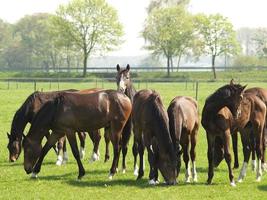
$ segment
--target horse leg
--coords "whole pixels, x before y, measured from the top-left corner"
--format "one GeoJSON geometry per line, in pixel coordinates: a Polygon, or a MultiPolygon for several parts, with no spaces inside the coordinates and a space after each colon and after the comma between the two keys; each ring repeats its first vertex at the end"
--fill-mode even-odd
{"type": "Polygon", "coordinates": [[[231,134],[229,129],[227,132],[226,130],[223,136],[224,148],[224,152],[225,152],[224,154],[225,160],[227,164],[228,168],[229,176],[231,186],[236,186],[234,179],[233,171],[231,167],[231,157],[230,148],[231,134]]]}
{"type": "Polygon", "coordinates": [[[122,136],[122,157],[123,155],[122,164],[122,173],[125,173],[126,171],[126,157],[128,149],[128,144],[131,134],[131,120],[128,120],[125,125],[123,129],[122,136]]]}
{"type": "Polygon", "coordinates": [[[252,130],[249,134],[251,134],[247,137],[250,137],[250,145],[252,154],[252,158],[251,163],[252,171],[256,172],[257,165],[256,158],[256,143],[254,133],[252,130]]]}
{"type": "MultiPolygon", "coordinates": [[[[56,145],[54,145],[53,148],[56,154],[58,155],[58,150],[56,145]]],[[[48,130],[45,134],[46,139],[48,140],[48,139],[50,135],[49,131],[48,130]]]]}
{"type": "Polygon", "coordinates": [[[191,173],[190,169],[189,156],[189,146],[190,136],[188,132],[189,131],[183,131],[181,134],[180,144],[181,144],[183,151],[183,158],[185,165],[185,181],[186,183],[190,183],[191,173]]]}
{"type": "Polygon", "coordinates": [[[156,161],[156,155],[155,157],[156,152],[154,152],[153,148],[152,150],[152,145],[149,146],[151,147],[147,147],[148,155],[148,159],[150,166],[149,181],[149,185],[156,185],[158,182],[158,178],[156,172],[157,174],[156,161]]]}
{"type": "Polygon", "coordinates": [[[78,136],[80,141],[80,149],[79,154],[81,159],[84,159],[85,155],[85,145],[86,133],[84,132],[78,132],[78,136]]]}
{"type": "Polygon", "coordinates": [[[208,145],[208,149],[207,154],[209,167],[208,168],[208,177],[207,184],[211,184],[212,182],[212,181],[214,174],[213,158],[214,154],[214,147],[215,137],[208,132],[206,132],[206,134],[208,145]]]}
{"type": "Polygon", "coordinates": [[[59,139],[60,138],[64,136],[64,134],[60,133],[52,133],[48,139],[46,143],[42,149],[38,160],[35,165],[33,170],[32,177],[35,178],[36,178],[38,173],[40,172],[42,163],[44,158],[48,152],[56,143],[59,139]]]}
{"type": "Polygon", "coordinates": [[[105,158],[104,162],[106,162],[110,159],[109,150],[110,136],[110,126],[109,128],[105,128],[104,138],[105,140],[106,147],[105,154],[105,158]]]}
{"type": "Polygon", "coordinates": [[[137,145],[139,157],[139,169],[138,173],[137,180],[142,178],[144,175],[144,162],[143,158],[144,154],[144,149],[145,147],[141,138],[139,141],[138,139],[137,145]]]}
{"type": "Polygon", "coordinates": [[[100,130],[94,130],[96,131],[88,132],[90,136],[90,137],[92,140],[94,145],[93,150],[92,156],[91,157],[90,162],[92,162],[100,160],[100,155],[99,148],[100,138],[101,140],[100,130]]]}
{"type": "Polygon", "coordinates": [[[81,161],[79,152],[78,148],[77,141],[76,137],[75,132],[68,132],[66,135],[68,139],[69,143],[71,147],[72,153],[75,158],[78,165],[79,171],[78,179],[80,179],[85,175],[85,171],[81,161]]]}
{"type": "Polygon", "coordinates": [[[63,137],[62,137],[58,140],[57,145],[58,152],[57,154],[57,158],[56,165],[60,166],[61,164],[62,166],[63,160],[63,156],[62,158],[61,152],[63,152],[63,148],[65,140],[65,136],[63,137]]]}
{"type": "Polygon", "coordinates": [[[197,178],[196,165],[195,158],[196,160],[196,153],[195,149],[197,140],[197,130],[194,130],[191,134],[191,144],[190,155],[192,163],[192,174],[193,182],[197,182],[197,178]]]}
{"type": "Polygon", "coordinates": [[[266,125],[265,123],[264,130],[262,138],[263,136],[263,141],[262,139],[263,143],[262,145],[263,149],[262,162],[262,171],[267,171],[267,165],[265,159],[266,150],[267,138],[267,130],[266,125]]]}
{"type": "Polygon", "coordinates": [[[256,181],[261,181],[262,172],[262,168],[261,164],[262,160],[262,148],[263,150],[262,145],[263,143],[262,142],[263,138],[262,137],[263,127],[259,126],[258,131],[254,131],[254,133],[258,133],[256,135],[255,142],[256,140],[256,151],[258,162],[256,177],[256,181]]]}
{"type": "Polygon", "coordinates": [[[137,162],[138,148],[138,142],[137,144],[135,137],[134,140],[132,148],[132,152],[134,157],[134,176],[138,176],[138,167],[137,162]]]}
{"type": "Polygon", "coordinates": [[[243,151],[244,161],[239,175],[238,182],[242,182],[245,176],[246,176],[246,172],[249,159],[250,158],[251,148],[254,144],[251,144],[250,137],[250,131],[249,129],[245,129],[240,131],[241,138],[243,149],[243,151]]]}
{"type": "Polygon", "coordinates": [[[233,131],[231,137],[232,135],[232,143],[234,155],[234,169],[235,169],[239,168],[238,153],[238,132],[239,131],[235,130],[233,131]]]}
{"type": "Polygon", "coordinates": [[[111,136],[111,140],[113,147],[113,160],[112,165],[110,170],[109,179],[111,180],[116,172],[117,166],[118,166],[119,156],[121,148],[121,136],[123,124],[116,124],[116,122],[111,122],[111,131],[112,135],[111,136]]]}
{"type": "Polygon", "coordinates": [[[68,157],[66,145],[66,137],[64,137],[63,140],[63,160],[62,164],[66,164],[68,161],[68,157]]]}

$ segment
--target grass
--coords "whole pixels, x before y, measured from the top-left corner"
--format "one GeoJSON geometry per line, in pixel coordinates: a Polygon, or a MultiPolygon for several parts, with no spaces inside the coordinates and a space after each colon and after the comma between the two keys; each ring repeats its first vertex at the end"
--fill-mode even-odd
{"type": "MultiPolygon", "coordinates": [[[[112,162],[103,163],[104,151],[104,139],[101,140],[100,148],[101,160],[92,164],[88,162],[92,149],[92,142],[87,138],[86,145],[86,158],[83,162],[86,172],[85,177],[80,181],[77,180],[78,170],[76,163],[68,147],[69,157],[69,162],[65,165],[59,167],[55,165],[56,157],[53,151],[49,152],[45,159],[38,179],[34,180],[30,179],[23,169],[23,152],[16,163],[9,163],[8,158],[7,141],[6,132],[10,131],[10,127],[13,115],[29,94],[33,92],[33,83],[10,83],[9,90],[5,82],[0,82],[0,145],[0,199],[109,199],[172,199],[262,199],[266,198],[267,186],[267,178],[265,174],[261,183],[255,182],[256,174],[248,169],[246,178],[243,183],[239,184],[234,188],[229,185],[227,165],[223,162],[216,170],[212,185],[208,186],[206,184],[208,163],[206,154],[207,148],[205,133],[202,126],[199,131],[197,147],[197,161],[198,183],[184,184],[184,164],[179,177],[179,185],[168,187],[163,184],[154,187],[147,185],[149,165],[146,163],[145,175],[143,179],[136,182],[133,173],[133,159],[130,148],[127,157],[127,174],[117,173],[112,181],[108,181],[108,173],[112,162]]],[[[184,83],[141,83],[136,85],[137,89],[150,88],[157,90],[160,93],[166,108],[174,96],[181,95],[196,97],[193,83],[184,83]]],[[[198,98],[200,111],[201,112],[205,98],[216,89],[226,83],[211,82],[209,83],[200,83],[198,98]]],[[[59,89],[76,88],[79,89],[96,87],[96,83],[86,83],[60,83],[59,89]]],[[[49,83],[38,83],[36,87],[40,90],[48,91],[50,87],[49,83]]],[[[258,86],[267,88],[267,83],[250,82],[248,87],[258,86]]],[[[115,88],[115,83],[102,83],[97,87],[111,88],[115,88]]],[[[57,83],[52,83],[51,90],[58,90],[57,83]]],[[[234,170],[236,180],[240,170],[234,170]]],[[[241,148],[239,148],[240,162],[242,158],[241,148]]]]}

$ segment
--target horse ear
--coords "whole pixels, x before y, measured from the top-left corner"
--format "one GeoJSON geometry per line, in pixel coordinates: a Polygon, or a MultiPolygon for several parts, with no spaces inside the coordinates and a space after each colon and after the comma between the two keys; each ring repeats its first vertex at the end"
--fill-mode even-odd
{"type": "Polygon", "coordinates": [[[242,91],[244,91],[247,86],[248,85],[246,85],[242,87],[242,91]]]}
{"type": "Polygon", "coordinates": [[[234,79],[231,79],[230,84],[231,86],[234,85],[234,79]]]}
{"type": "Polygon", "coordinates": [[[130,69],[130,65],[128,63],[126,67],[127,71],[131,70],[130,69]]]}
{"type": "Polygon", "coordinates": [[[120,71],[120,65],[118,63],[116,67],[118,72],[120,71]]]}

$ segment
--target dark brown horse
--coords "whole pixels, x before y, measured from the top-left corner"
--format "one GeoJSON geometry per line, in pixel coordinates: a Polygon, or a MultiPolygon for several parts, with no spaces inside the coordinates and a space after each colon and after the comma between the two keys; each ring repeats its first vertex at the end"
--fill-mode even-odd
{"type": "MultiPolygon", "coordinates": [[[[267,107],[267,90],[262,88],[257,87],[251,88],[250,88],[244,91],[247,93],[253,94],[259,97],[265,104],[267,107]]],[[[238,168],[239,167],[238,156],[237,142],[238,138],[237,133],[237,129],[235,129],[232,134],[233,147],[234,153],[234,168],[238,168]]],[[[267,170],[267,166],[265,160],[265,152],[267,141],[267,123],[265,122],[263,138],[263,149],[262,166],[262,170],[267,170]]],[[[255,150],[254,145],[253,144],[252,149],[252,163],[251,161],[253,171],[256,170],[255,150]]]]}
{"type": "Polygon", "coordinates": [[[208,178],[207,183],[210,184],[212,183],[212,179],[214,175],[214,149],[216,136],[222,138],[222,140],[224,151],[224,157],[228,166],[229,176],[230,182],[232,186],[235,186],[234,178],[233,173],[231,166],[231,157],[230,150],[231,132],[229,122],[227,119],[232,116],[230,116],[224,113],[225,112],[222,108],[226,107],[235,118],[240,115],[240,103],[243,97],[243,91],[246,86],[242,86],[238,84],[234,84],[232,80],[230,83],[220,88],[207,98],[202,112],[202,118],[201,123],[206,131],[207,140],[208,144],[208,153],[207,151],[209,167],[208,172],[208,178]]]}
{"type": "MultiPolygon", "coordinates": [[[[116,75],[117,90],[123,93],[129,97],[131,101],[132,102],[133,102],[133,98],[136,93],[136,91],[132,83],[130,75],[130,65],[128,64],[125,69],[121,69],[121,68],[118,63],[117,68],[117,77],[116,75]]],[[[122,172],[125,173],[126,167],[126,156],[128,149],[128,144],[130,139],[132,128],[132,117],[130,116],[123,130],[122,137],[122,154],[123,158],[122,163],[122,172]]],[[[137,157],[138,151],[136,144],[134,143],[132,147],[132,151],[134,156],[134,175],[138,175],[137,157]]],[[[106,128],[105,132],[106,150],[105,161],[108,160],[109,156],[109,147],[108,147],[110,139],[109,134],[109,132],[106,128]]]]}
{"type": "MultiPolygon", "coordinates": [[[[9,155],[9,159],[12,163],[17,160],[21,152],[21,142],[24,130],[27,124],[27,123],[31,123],[36,114],[47,101],[50,101],[56,98],[62,94],[62,92],[78,92],[78,90],[66,90],[64,91],[42,92],[35,92],[30,95],[16,112],[13,118],[10,135],[8,132],[7,135],[9,140],[8,145],[9,155]]],[[[57,163],[59,166],[63,162],[67,160],[66,148],[65,141],[64,137],[59,140],[58,147],[58,152],[57,150],[58,158],[57,163]],[[60,153],[64,146],[63,155],[63,159],[60,153]]],[[[78,133],[80,139],[81,145],[81,156],[83,152],[85,136],[84,133],[78,133]]],[[[91,89],[87,90],[80,91],[81,93],[86,92],[90,93],[91,92],[99,91],[101,89],[91,89]]],[[[48,138],[50,134],[47,131],[46,136],[48,138]]],[[[96,136],[93,141],[95,144],[97,138],[96,136]]],[[[98,149],[97,145],[94,149],[98,149]]],[[[90,135],[94,133],[89,133],[90,135]]]]}
{"type": "Polygon", "coordinates": [[[43,160],[48,151],[55,143],[58,139],[66,134],[67,137],[71,146],[72,152],[77,162],[79,169],[78,179],[83,178],[85,171],[81,162],[77,145],[75,132],[91,130],[97,130],[104,127],[110,127],[111,133],[111,140],[113,145],[114,155],[112,166],[110,170],[110,179],[115,174],[119,156],[121,135],[124,126],[130,115],[132,107],[131,103],[128,97],[118,92],[111,90],[105,90],[89,94],[69,93],[64,93],[54,100],[46,103],[37,114],[28,133],[23,142],[24,152],[24,168],[27,173],[33,172],[32,176],[35,178],[40,171],[43,160]],[[50,129],[53,131],[44,147],[41,146],[41,142],[45,134],[43,133],[50,129]]]}
{"type": "MultiPolygon", "coordinates": [[[[240,106],[241,111],[239,116],[236,120],[231,116],[231,112],[227,108],[223,108],[224,112],[221,113],[225,118],[225,124],[233,133],[240,132],[243,149],[244,161],[238,180],[238,182],[242,182],[246,174],[247,167],[251,152],[255,144],[255,148],[258,159],[257,178],[256,176],[257,181],[261,181],[262,170],[261,165],[262,157],[263,131],[265,122],[266,114],[266,106],[262,100],[258,97],[251,93],[247,93],[245,92],[242,100],[240,106]]],[[[223,152],[218,154],[219,149],[223,146],[223,142],[218,143],[218,137],[216,145],[220,147],[219,148],[215,146],[216,151],[215,152],[215,158],[217,158],[216,165],[218,165],[222,159],[223,152]]]]}
{"type": "Polygon", "coordinates": [[[150,166],[149,180],[149,184],[154,184],[158,183],[158,169],[159,169],[167,184],[175,184],[177,175],[177,160],[174,147],[169,131],[169,124],[167,112],[164,109],[163,104],[159,95],[157,92],[150,90],[141,90],[134,95],[132,118],[133,116],[133,126],[135,141],[138,145],[138,151],[140,159],[140,166],[137,180],[143,177],[144,173],[143,164],[143,160],[144,148],[146,147],[148,154],[148,159],[150,166]]]}
{"type": "Polygon", "coordinates": [[[199,127],[198,106],[196,100],[190,97],[176,96],[171,102],[167,110],[169,119],[169,124],[171,137],[174,144],[174,148],[176,149],[176,154],[178,157],[178,161],[177,174],[179,175],[181,163],[180,156],[181,155],[180,151],[180,144],[182,147],[183,159],[185,163],[186,170],[185,177],[185,182],[190,182],[191,174],[190,164],[189,159],[189,145],[191,142],[190,156],[192,163],[192,177],[194,182],[197,182],[197,178],[196,165],[195,161],[196,153],[195,149],[197,141],[197,135],[199,127]]]}

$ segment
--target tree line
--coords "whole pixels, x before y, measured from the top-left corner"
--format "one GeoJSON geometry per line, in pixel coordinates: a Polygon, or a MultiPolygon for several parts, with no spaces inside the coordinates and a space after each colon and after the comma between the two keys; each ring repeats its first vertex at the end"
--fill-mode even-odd
{"type": "MultiPolygon", "coordinates": [[[[83,76],[86,76],[88,59],[93,55],[104,55],[108,52],[113,50],[122,43],[123,27],[119,21],[117,11],[104,0],[71,0],[68,4],[59,6],[55,14],[43,13],[38,13],[31,15],[26,15],[17,22],[12,24],[0,20],[0,67],[6,67],[11,69],[36,68],[40,68],[46,71],[55,70],[61,66],[65,66],[68,70],[74,67],[83,67],[83,76]]],[[[243,28],[235,31],[231,22],[223,16],[218,14],[212,15],[198,14],[194,15],[188,11],[189,0],[151,0],[147,10],[148,15],[141,33],[146,42],[144,47],[151,52],[154,59],[162,56],[166,58],[166,67],[168,76],[174,68],[179,69],[181,58],[187,58],[197,60],[201,55],[206,55],[210,56],[214,78],[216,78],[216,57],[223,56],[233,59],[233,65],[265,65],[267,52],[267,28],[261,28],[255,29],[243,28]]]]}

